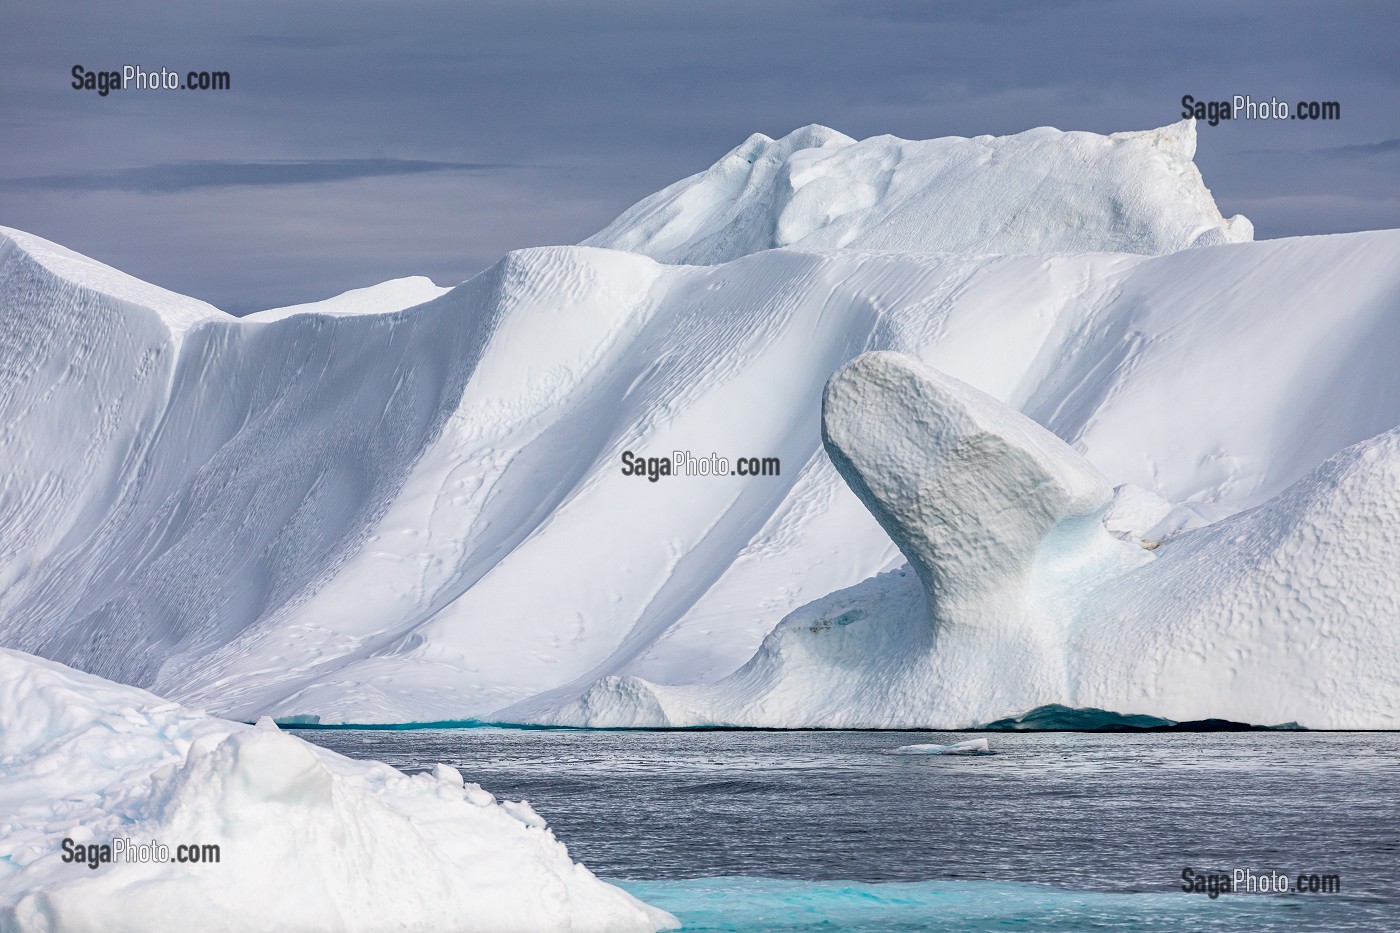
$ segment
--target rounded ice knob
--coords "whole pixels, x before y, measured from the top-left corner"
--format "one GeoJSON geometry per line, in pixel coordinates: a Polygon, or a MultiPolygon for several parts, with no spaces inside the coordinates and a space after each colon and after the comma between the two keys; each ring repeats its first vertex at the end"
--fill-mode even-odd
{"type": "Polygon", "coordinates": [[[1051,529],[1065,520],[1096,515],[1113,495],[1109,483],[1088,461],[1043,427],[976,389],[899,353],[879,351],[862,354],[836,372],[827,383],[823,399],[822,430],[824,445],[839,472],[890,535],[937,600],[945,604],[1021,587],[1032,569],[1039,547],[1051,529]]]}

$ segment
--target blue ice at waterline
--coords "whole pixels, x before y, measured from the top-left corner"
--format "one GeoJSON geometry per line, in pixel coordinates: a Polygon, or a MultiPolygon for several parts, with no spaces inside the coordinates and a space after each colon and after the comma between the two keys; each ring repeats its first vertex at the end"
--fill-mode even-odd
{"type": "Polygon", "coordinates": [[[941,881],[872,883],[744,877],[714,877],[674,881],[614,882],[645,901],[672,913],[681,921],[683,933],[793,933],[810,930],[870,933],[913,933],[917,931],[1039,931],[1168,930],[1197,931],[1250,929],[1256,931],[1305,929],[1314,905],[1297,896],[1227,895],[1215,900],[1169,888],[1153,893],[1123,893],[1068,890],[1042,884],[987,881],[941,881]]]}

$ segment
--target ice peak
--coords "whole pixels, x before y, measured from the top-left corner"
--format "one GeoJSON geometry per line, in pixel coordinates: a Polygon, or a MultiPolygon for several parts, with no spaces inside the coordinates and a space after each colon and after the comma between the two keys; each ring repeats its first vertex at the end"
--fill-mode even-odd
{"type": "Polygon", "coordinates": [[[211,320],[233,320],[230,315],[205,302],[158,287],[83,255],[40,237],[11,228],[0,226],[0,295],[14,287],[30,292],[46,279],[51,283],[56,280],[103,295],[119,303],[148,309],[156,314],[178,341],[189,328],[200,322],[211,320]]]}
{"type": "Polygon", "coordinates": [[[858,141],[820,124],[802,127],[777,140],[756,133],[707,170],[676,183],[635,205],[585,244],[641,253],[667,263],[714,264],[773,247],[862,248],[924,252],[1005,253],[1096,251],[1164,254],[1203,244],[1249,240],[1253,229],[1241,218],[1224,220],[1192,161],[1196,144],[1194,122],[1188,120],[1157,129],[1108,136],[1043,127],[1006,137],[952,137],[914,141],[883,135],[858,141]]]}
{"type": "Polygon", "coordinates": [[[1111,134],[1109,139],[1119,142],[1139,140],[1157,149],[1170,159],[1182,162],[1189,162],[1194,159],[1197,146],[1196,122],[1194,118],[1188,118],[1162,127],[1141,131],[1130,131],[1111,134]]]}
{"type": "Polygon", "coordinates": [[[831,128],[818,124],[808,124],[776,139],[761,133],[754,133],[738,146],[733,149],[711,170],[728,161],[741,161],[751,164],[764,157],[784,159],[801,150],[816,149],[854,144],[855,140],[831,128]]]}

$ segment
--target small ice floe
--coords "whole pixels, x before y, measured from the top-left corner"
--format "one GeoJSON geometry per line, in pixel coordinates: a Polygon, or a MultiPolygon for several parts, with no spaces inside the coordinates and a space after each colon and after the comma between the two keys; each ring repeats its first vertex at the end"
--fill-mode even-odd
{"type": "Polygon", "coordinates": [[[990,749],[988,738],[980,738],[946,745],[934,744],[914,744],[883,750],[881,753],[895,755],[989,755],[995,753],[990,749]]]}

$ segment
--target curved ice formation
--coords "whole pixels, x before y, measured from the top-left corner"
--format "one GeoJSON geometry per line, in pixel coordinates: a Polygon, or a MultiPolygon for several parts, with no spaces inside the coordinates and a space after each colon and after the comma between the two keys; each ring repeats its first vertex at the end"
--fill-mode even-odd
{"type": "Polygon", "coordinates": [[[699,725],[959,728],[1051,704],[1121,710],[1186,721],[1212,718],[1326,728],[1394,728],[1400,718],[1400,634],[1392,622],[1400,608],[1400,588],[1390,570],[1400,558],[1400,428],[1351,446],[1264,505],[1149,548],[1112,536],[1102,522],[1111,505],[1107,484],[1079,454],[1038,426],[983,394],[908,358],[882,351],[861,356],[834,374],[825,394],[824,435],[832,460],[909,560],[908,568],[876,577],[808,605],[784,619],[745,667],[714,685],[662,686],[631,678],[605,678],[549,721],[596,725],[699,725]]]}
{"type": "MultiPolygon", "coordinates": [[[[825,387],[822,416],[824,445],[839,473],[898,545],[927,588],[950,613],[1009,597],[1019,604],[1025,596],[1043,542],[1052,529],[1081,530],[1083,539],[1103,538],[1104,528],[1096,519],[1108,506],[1112,493],[1104,477],[1041,426],[974,389],[896,352],[867,352],[836,372],[825,387]]],[[[1096,541],[1101,550],[1114,547],[1107,541],[1096,541]]]]}
{"type": "Polygon", "coordinates": [[[807,126],[777,140],[756,133],[704,172],[678,182],[636,204],[584,244],[641,253],[666,263],[713,264],[774,247],[856,248],[926,252],[1023,253],[1108,250],[1159,255],[1195,246],[1251,240],[1253,227],[1242,217],[1223,219],[1193,162],[1197,142],[1193,119],[1158,129],[1107,136],[1042,127],[1008,137],[944,138],[914,142],[883,135],[858,142],[824,126],[807,126]]]}
{"type": "Polygon", "coordinates": [[[307,930],[591,931],[651,931],[673,927],[672,917],[599,880],[575,862],[527,803],[502,803],[449,767],[410,777],[380,763],[353,761],[278,731],[269,721],[254,727],[210,718],[131,687],[121,686],[16,652],[0,649],[0,814],[0,928],[21,933],[200,928],[236,931],[307,930]],[[122,851],[100,851],[119,838],[140,845],[163,845],[173,859],[179,845],[219,846],[216,862],[127,862],[122,851]],[[100,861],[63,862],[80,847],[100,861]]]}
{"type": "Polygon", "coordinates": [[[883,750],[882,754],[915,756],[924,755],[989,755],[993,753],[987,738],[980,738],[948,744],[914,744],[883,750]]]}

